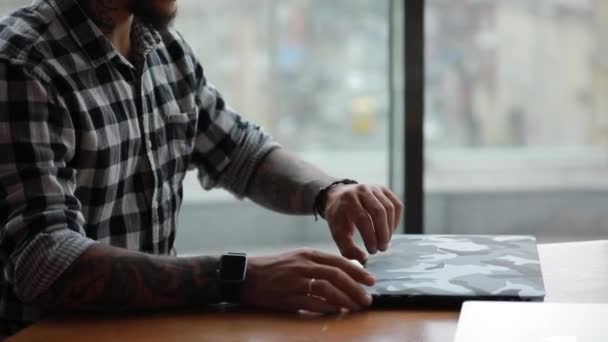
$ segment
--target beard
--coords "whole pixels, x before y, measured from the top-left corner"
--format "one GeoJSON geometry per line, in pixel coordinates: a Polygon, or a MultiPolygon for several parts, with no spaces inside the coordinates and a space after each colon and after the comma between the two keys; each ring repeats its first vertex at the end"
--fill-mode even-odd
{"type": "Polygon", "coordinates": [[[130,10],[136,18],[145,24],[157,30],[161,31],[166,29],[171,26],[176,16],[177,11],[168,12],[158,8],[159,7],[154,6],[153,2],[149,0],[130,0],[129,5],[130,10]]]}

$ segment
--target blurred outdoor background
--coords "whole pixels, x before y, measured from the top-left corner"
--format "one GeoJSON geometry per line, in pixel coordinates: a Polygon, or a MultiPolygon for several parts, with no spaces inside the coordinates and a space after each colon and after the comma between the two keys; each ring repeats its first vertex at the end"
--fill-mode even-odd
{"type": "MultiPolygon", "coordinates": [[[[608,0],[428,0],[426,8],[426,38],[425,187],[426,196],[425,233],[489,233],[538,235],[540,242],[608,238],[608,0]]],[[[402,139],[398,124],[407,113],[401,102],[403,37],[401,18],[402,0],[180,0],[176,26],[197,52],[209,80],[222,91],[229,104],[246,118],[261,125],[287,148],[338,177],[347,177],[370,183],[389,184],[401,195],[401,175],[399,160],[390,161],[403,150],[390,139],[391,133],[402,139]]],[[[305,245],[331,249],[331,238],[323,221],[315,223],[312,217],[291,217],[269,212],[246,201],[241,202],[220,190],[205,192],[199,187],[195,174],[188,176],[176,245],[180,254],[238,251],[254,252],[283,250],[305,245]]],[[[0,16],[30,2],[22,0],[0,0],[0,16]]]]}

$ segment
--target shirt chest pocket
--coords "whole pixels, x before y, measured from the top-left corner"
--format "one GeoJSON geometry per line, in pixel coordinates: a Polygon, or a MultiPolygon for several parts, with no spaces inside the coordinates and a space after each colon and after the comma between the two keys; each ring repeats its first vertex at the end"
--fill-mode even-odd
{"type": "Polygon", "coordinates": [[[158,131],[158,144],[156,152],[161,170],[165,176],[165,180],[175,184],[181,181],[187,170],[196,137],[196,129],[197,125],[198,111],[193,110],[186,112],[180,112],[164,115],[162,126],[158,131]]]}

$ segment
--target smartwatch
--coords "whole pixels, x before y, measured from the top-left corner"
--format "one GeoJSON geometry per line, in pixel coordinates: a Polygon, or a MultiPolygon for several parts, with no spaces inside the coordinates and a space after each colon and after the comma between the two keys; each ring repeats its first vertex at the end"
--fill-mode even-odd
{"type": "Polygon", "coordinates": [[[240,303],[240,291],[242,283],[245,282],[247,266],[247,257],[245,253],[228,253],[221,256],[219,266],[218,272],[221,300],[222,302],[233,303],[235,304],[240,303]]]}

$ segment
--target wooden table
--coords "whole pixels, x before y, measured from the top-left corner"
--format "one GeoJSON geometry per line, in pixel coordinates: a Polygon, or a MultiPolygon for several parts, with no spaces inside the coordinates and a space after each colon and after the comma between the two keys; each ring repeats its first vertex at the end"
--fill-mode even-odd
{"type": "MultiPolygon", "coordinates": [[[[256,312],[222,313],[184,312],[136,316],[76,317],[46,320],[27,329],[8,340],[12,342],[33,341],[56,342],[83,341],[87,342],[108,341],[140,341],[144,342],[165,341],[251,341],[373,341],[452,342],[457,324],[458,311],[377,310],[352,315],[325,317],[269,314],[256,312]]],[[[540,245],[539,250],[547,294],[546,301],[555,302],[608,302],[608,241],[540,245]]]]}

